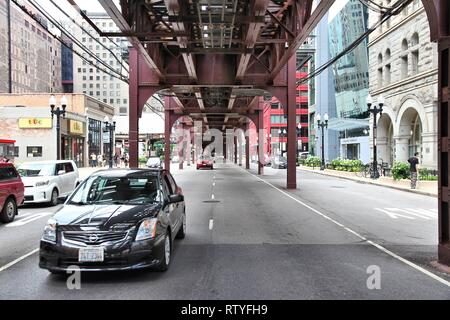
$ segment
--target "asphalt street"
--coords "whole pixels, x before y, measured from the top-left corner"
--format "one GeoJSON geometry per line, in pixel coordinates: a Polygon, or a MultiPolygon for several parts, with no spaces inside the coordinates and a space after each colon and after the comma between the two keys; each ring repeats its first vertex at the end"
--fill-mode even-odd
{"type": "Polygon", "coordinates": [[[232,164],[220,165],[214,170],[196,171],[192,167],[182,171],[174,170],[174,177],[185,193],[187,213],[187,235],[185,240],[176,240],[170,269],[164,273],[149,271],[82,274],[81,290],[69,290],[66,285],[66,278],[52,275],[38,268],[38,254],[33,252],[38,246],[43,227],[47,219],[57,209],[42,206],[22,208],[15,224],[0,225],[0,299],[446,299],[450,299],[449,277],[433,269],[429,263],[436,259],[437,231],[437,202],[435,198],[303,172],[298,173],[299,189],[293,192],[284,189],[286,171],[267,168],[264,177],[256,177],[254,168],[248,171],[232,164]],[[367,281],[375,267],[380,273],[380,289],[368,289],[367,281]]]}

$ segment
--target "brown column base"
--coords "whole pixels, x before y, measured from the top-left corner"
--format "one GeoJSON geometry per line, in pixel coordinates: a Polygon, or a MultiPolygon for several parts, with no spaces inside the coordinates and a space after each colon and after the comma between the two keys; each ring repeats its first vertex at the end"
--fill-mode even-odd
{"type": "Polygon", "coordinates": [[[438,247],[438,262],[445,265],[450,266],[450,243],[446,243],[448,244],[439,244],[438,247]]]}

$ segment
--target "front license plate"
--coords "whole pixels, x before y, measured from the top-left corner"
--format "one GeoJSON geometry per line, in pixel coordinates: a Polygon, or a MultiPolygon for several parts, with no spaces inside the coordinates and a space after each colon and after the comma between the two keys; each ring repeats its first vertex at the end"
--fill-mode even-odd
{"type": "Polygon", "coordinates": [[[79,254],[78,258],[79,262],[103,262],[104,260],[104,248],[102,247],[88,247],[84,248],[80,248],[79,250],[79,254]]]}

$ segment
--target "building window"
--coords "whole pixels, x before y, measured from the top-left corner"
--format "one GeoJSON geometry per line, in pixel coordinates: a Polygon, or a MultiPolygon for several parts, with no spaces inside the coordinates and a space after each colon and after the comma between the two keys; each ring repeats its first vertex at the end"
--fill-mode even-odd
{"type": "Polygon", "coordinates": [[[379,68],[378,71],[378,87],[380,87],[380,89],[383,85],[383,68],[379,68]]]}
{"type": "Polygon", "coordinates": [[[385,84],[388,85],[391,83],[391,64],[387,64],[385,67],[385,84]]]}
{"type": "Polygon", "coordinates": [[[402,57],[401,58],[401,75],[402,79],[404,79],[408,77],[408,56],[406,55],[402,57]]]}
{"type": "Polygon", "coordinates": [[[27,146],[27,157],[42,157],[42,146],[27,146]]]}

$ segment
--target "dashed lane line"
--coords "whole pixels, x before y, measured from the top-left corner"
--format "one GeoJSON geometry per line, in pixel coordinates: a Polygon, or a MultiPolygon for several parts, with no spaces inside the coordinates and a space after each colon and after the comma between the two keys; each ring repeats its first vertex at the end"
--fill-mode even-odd
{"type": "Polygon", "coordinates": [[[248,171],[240,168],[255,178],[263,182],[281,193],[291,199],[295,201],[303,206],[307,208],[316,214],[333,223],[359,238],[368,244],[369,244],[392,257],[400,261],[422,273],[439,282],[450,288],[450,282],[421,267],[406,259],[398,255],[378,244],[366,238],[357,232],[345,226],[332,218],[303,202],[295,197],[284,191],[267,181],[259,177],[248,171]]]}

